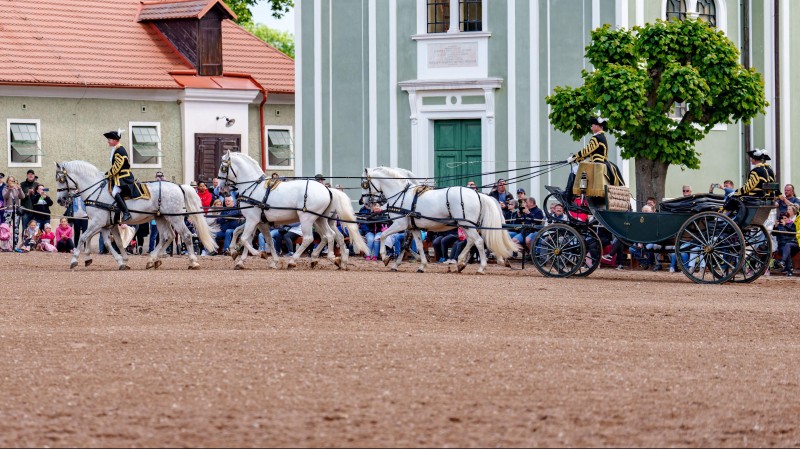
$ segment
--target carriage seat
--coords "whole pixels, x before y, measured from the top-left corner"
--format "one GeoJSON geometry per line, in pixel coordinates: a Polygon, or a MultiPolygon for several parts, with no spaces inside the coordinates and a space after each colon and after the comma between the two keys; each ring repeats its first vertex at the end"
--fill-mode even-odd
{"type": "Polygon", "coordinates": [[[678,198],[661,202],[658,209],[663,212],[678,213],[697,213],[709,211],[719,211],[724,205],[726,201],[723,195],[707,194],[700,194],[687,197],[678,198]]]}
{"type": "Polygon", "coordinates": [[[630,211],[631,207],[631,201],[630,203],[631,195],[629,187],[605,185],[605,189],[606,203],[608,211],[612,211],[625,212],[630,211]]]}

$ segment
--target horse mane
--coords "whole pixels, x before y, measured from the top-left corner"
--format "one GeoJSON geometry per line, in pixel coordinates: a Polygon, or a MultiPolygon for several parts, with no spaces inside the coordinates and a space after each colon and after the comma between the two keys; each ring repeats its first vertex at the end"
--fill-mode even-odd
{"type": "Polygon", "coordinates": [[[67,170],[70,174],[74,174],[77,176],[85,176],[91,179],[95,179],[99,178],[102,174],[98,168],[90,163],[84,161],[78,160],[63,162],[60,165],[67,170]]]}
{"type": "Polygon", "coordinates": [[[258,169],[259,172],[263,173],[263,171],[259,163],[253,158],[247,154],[239,152],[231,152],[230,155],[231,157],[236,156],[246,162],[250,163],[253,167],[258,169]]]}
{"type": "Polygon", "coordinates": [[[373,170],[380,171],[386,178],[394,178],[408,181],[412,184],[419,184],[419,181],[414,173],[409,170],[402,168],[389,167],[381,166],[382,167],[377,167],[373,170]]]}

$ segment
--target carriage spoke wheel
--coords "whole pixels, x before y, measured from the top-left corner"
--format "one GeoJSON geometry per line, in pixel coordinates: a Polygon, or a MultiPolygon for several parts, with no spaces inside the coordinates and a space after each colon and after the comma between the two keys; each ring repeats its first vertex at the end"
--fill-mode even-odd
{"type": "Polygon", "coordinates": [[[533,262],[539,272],[548,277],[568,277],[579,271],[583,265],[586,253],[583,237],[572,227],[562,224],[552,224],[538,232],[532,244],[533,252],[532,256],[533,262]]]}
{"type": "Polygon", "coordinates": [[[760,225],[750,225],[742,230],[744,236],[745,248],[744,263],[741,270],[734,275],[733,282],[742,283],[750,283],[764,274],[768,268],[772,252],[772,243],[766,228],[760,225]]]}
{"type": "Polygon", "coordinates": [[[740,229],[730,218],[715,212],[704,212],[696,215],[687,220],[682,226],[677,235],[676,242],[676,257],[681,270],[694,282],[704,284],[720,284],[730,281],[741,270],[744,263],[744,237],[740,229]]]}
{"type": "Polygon", "coordinates": [[[600,266],[603,248],[602,243],[597,233],[589,227],[581,229],[580,233],[583,239],[586,252],[583,263],[579,269],[575,274],[575,276],[585,277],[590,275],[600,266]]]}

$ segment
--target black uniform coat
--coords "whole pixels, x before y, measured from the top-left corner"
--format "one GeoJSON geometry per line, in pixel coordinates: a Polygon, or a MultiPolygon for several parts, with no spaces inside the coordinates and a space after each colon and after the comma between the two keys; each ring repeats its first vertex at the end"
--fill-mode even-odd
{"type": "Polygon", "coordinates": [[[577,162],[585,161],[602,163],[606,164],[606,177],[609,184],[616,186],[624,186],[625,182],[617,166],[608,159],[608,146],[605,134],[602,131],[593,135],[587,146],[580,151],[575,157],[574,161],[577,162]]]}

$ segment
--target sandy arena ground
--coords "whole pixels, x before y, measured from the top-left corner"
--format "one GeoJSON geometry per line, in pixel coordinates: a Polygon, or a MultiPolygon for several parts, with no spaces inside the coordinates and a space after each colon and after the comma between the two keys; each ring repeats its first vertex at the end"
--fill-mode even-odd
{"type": "Polygon", "coordinates": [[[0,254],[0,268],[5,284],[0,309],[0,446],[217,446],[694,446],[800,446],[800,280],[772,276],[748,285],[697,286],[681,274],[600,270],[588,279],[547,279],[529,265],[521,272],[491,265],[487,276],[474,276],[474,264],[462,275],[447,273],[445,266],[432,266],[428,274],[414,274],[415,265],[404,265],[402,273],[390,273],[379,263],[357,260],[348,272],[336,271],[325,261],[313,272],[305,265],[294,271],[267,270],[264,260],[249,259],[247,271],[232,271],[230,258],[202,258],[203,271],[188,272],[186,258],[170,258],[158,272],[144,271],[145,258],[132,257],[134,271],[118,272],[110,256],[96,256],[93,266],[69,272],[67,255],[0,254]]]}

